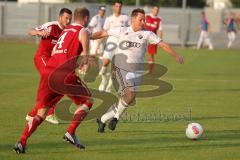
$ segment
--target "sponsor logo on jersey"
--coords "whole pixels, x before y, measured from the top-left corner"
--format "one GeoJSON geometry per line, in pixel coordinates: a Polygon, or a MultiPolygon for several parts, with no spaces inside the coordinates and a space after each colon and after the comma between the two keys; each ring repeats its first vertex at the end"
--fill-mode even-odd
{"type": "Polygon", "coordinates": [[[141,47],[141,43],[128,41],[124,41],[120,43],[121,48],[122,47],[131,48],[131,47],[136,48],[140,48],[141,47]]]}

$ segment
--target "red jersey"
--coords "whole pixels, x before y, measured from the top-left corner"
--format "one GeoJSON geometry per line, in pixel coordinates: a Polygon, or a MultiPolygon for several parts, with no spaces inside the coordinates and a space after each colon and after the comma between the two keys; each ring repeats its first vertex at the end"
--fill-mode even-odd
{"type": "Polygon", "coordinates": [[[78,24],[73,24],[71,25],[70,25],[64,29],[59,38],[57,43],[54,48],[52,54],[52,56],[56,54],[65,54],[68,60],[69,59],[79,55],[82,51],[82,45],[80,41],[80,32],[83,27],[82,25],[78,24]]]}
{"type": "Polygon", "coordinates": [[[148,14],[147,16],[146,14],[145,21],[145,29],[149,30],[155,33],[157,33],[157,30],[162,30],[162,19],[160,17],[154,16],[150,14],[148,14]]]}
{"type": "Polygon", "coordinates": [[[35,29],[39,31],[43,30],[47,30],[50,33],[48,37],[46,38],[41,38],[38,49],[36,54],[38,54],[45,57],[50,57],[54,46],[56,44],[59,37],[62,31],[62,29],[58,22],[56,21],[52,21],[54,22],[49,22],[42,25],[36,28],[35,29]]]}

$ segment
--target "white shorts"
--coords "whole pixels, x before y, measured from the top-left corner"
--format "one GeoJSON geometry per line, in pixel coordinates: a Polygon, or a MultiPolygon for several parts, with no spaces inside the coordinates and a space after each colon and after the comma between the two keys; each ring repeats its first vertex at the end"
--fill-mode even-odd
{"type": "MultiPolygon", "coordinates": [[[[118,86],[118,90],[121,96],[122,94],[123,96],[125,88],[127,87],[131,89],[136,92],[138,89],[140,85],[141,79],[142,74],[137,72],[130,72],[117,67],[117,66],[112,65],[112,77],[115,83],[116,81],[118,86]]],[[[117,87],[116,85],[115,87],[117,87]]]]}
{"type": "Polygon", "coordinates": [[[100,39],[98,40],[90,40],[90,55],[95,55],[104,53],[103,52],[103,47],[102,40],[100,39]]]}

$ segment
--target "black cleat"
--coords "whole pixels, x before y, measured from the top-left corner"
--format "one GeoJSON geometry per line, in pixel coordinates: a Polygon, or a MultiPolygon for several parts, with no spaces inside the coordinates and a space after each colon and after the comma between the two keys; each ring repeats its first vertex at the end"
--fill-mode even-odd
{"type": "Polygon", "coordinates": [[[117,118],[112,118],[112,119],[109,123],[108,128],[113,131],[114,131],[118,122],[117,118]]]}
{"type": "Polygon", "coordinates": [[[70,143],[76,147],[80,149],[85,149],[85,146],[82,144],[80,142],[77,138],[76,135],[72,135],[67,132],[66,132],[64,136],[63,137],[64,141],[66,141],[70,143]]]}
{"type": "Polygon", "coordinates": [[[22,145],[20,141],[16,143],[13,149],[17,154],[22,154],[26,153],[25,150],[25,146],[22,145]]]}
{"type": "Polygon", "coordinates": [[[106,124],[101,122],[101,119],[97,119],[97,121],[96,121],[98,124],[98,132],[100,133],[104,133],[104,131],[106,124]]]}

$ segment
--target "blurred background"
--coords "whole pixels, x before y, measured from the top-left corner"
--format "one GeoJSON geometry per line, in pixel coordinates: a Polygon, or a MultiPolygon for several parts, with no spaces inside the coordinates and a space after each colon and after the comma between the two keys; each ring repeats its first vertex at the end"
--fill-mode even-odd
{"type": "MultiPolygon", "coordinates": [[[[205,11],[211,26],[211,37],[215,48],[226,48],[227,34],[224,25],[224,20],[228,14],[233,13],[238,24],[238,28],[240,28],[240,0],[163,0],[123,0],[124,3],[123,12],[129,15],[134,8],[138,7],[143,8],[146,12],[150,12],[150,4],[159,4],[160,8],[159,16],[161,16],[163,20],[164,40],[171,44],[184,47],[189,46],[195,46],[197,42],[200,32],[194,32],[195,28],[201,23],[201,12],[205,11]]],[[[0,0],[0,39],[18,38],[23,39],[27,38],[27,31],[32,27],[37,26],[46,22],[55,20],[60,9],[60,8],[65,7],[73,9],[78,6],[86,6],[90,11],[92,16],[97,14],[99,4],[100,5],[106,5],[107,9],[106,16],[112,14],[111,5],[111,1],[105,0],[0,0]]],[[[233,48],[240,48],[240,34],[237,32],[237,37],[233,48]]]]}

